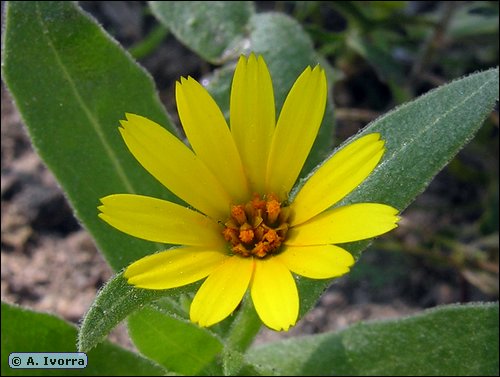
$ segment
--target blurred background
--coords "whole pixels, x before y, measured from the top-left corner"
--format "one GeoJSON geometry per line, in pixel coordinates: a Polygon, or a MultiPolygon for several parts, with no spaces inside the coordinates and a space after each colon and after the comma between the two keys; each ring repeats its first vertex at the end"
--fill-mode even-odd
{"type": "MultiPolygon", "coordinates": [[[[365,320],[400,317],[442,304],[498,300],[499,284],[498,165],[498,105],[475,137],[439,175],[405,212],[399,228],[374,241],[348,275],[335,281],[314,309],[286,334],[262,331],[257,341],[266,341],[278,337],[343,329],[350,324],[365,320]]],[[[335,141],[337,145],[389,110],[451,80],[476,71],[498,66],[499,53],[498,24],[499,4],[493,1],[356,1],[256,1],[257,12],[282,12],[297,20],[308,33],[316,48],[335,69],[332,96],[336,124],[335,141]]],[[[33,150],[17,111],[2,82],[1,143],[1,300],[54,313],[76,324],[91,304],[97,291],[112,275],[89,235],[81,228],[57,183],[33,150]]],[[[107,32],[120,42],[154,78],[161,98],[170,115],[177,121],[173,86],[178,77],[190,75],[198,80],[217,69],[183,46],[152,16],[146,2],[134,1],[81,1],[80,6],[99,21],[107,32]]],[[[126,336],[118,331],[113,337],[123,342],[126,336]]]]}

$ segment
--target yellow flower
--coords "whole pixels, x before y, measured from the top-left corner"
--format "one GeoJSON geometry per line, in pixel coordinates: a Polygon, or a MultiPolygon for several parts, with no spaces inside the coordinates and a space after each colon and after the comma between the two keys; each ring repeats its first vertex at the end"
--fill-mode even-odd
{"type": "Polygon", "coordinates": [[[275,330],[288,330],[298,319],[299,299],[293,273],[315,279],[333,278],[347,273],[354,260],[351,254],[336,244],[371,238],[397,227],[397,210],[385,204],[362,203],[330,208],[360,184],[374,169],[384,153],[384,143],[376,132],[359,138],[336,153],[317,168],[293,198],[289,197],[316,136],[323,117],[327,95],[326,77],[322,67],[306,68],[290,90],[276,124],[274,97],[271,78],[263,58],[252,54],[247,58],[241,57],[234,73],[230,103],[230,129],[216,103],[199,83],[190,77],[176,82],[176,101],[181,122],[192,149],[155,122],[135,114],[127,114],[119,129],[128,148],[143,167],[165,186],[194,209],[151,197],[129,194],[112,195],[102,198],[99,217],[118,230],[142,239],[181,246],[144,257],[126,268],[124,276],[134,286],[147,289],[167,289],[186,285],[206,278],[194,297],[190,309],[190,319],[202,326],[210,326],[223,320],[233,312],[249,289],[256,310],[264,324],[275,330]]]}

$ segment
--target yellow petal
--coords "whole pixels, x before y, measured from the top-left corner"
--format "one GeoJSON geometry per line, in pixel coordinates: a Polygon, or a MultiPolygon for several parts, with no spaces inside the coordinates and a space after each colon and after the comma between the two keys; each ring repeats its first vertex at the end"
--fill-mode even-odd
{"type": "Polygon", "coordinates": [[[191,305],[190,312],[190,317],[193,322],[197,323],[201,326],[207,327],[219,322],[229,316],[236,308],[241,301],[248,287],[254,268],[254,263],[252,258],[242,258],[234,256],[228,258],[221,266],[210,275],[202,285],[195,296],[191,305]]]}
{"type": "Polygon", "coordinates": [[[99,217],[115,228],[133,236],[155,242],[184,245],[199,246],[221,246],[224,242],[219,225],[209,218],[199,213],[174,203],[150,197],[131,194],[116,194],[100,199],[103,205],[97,208],[101,211],[99,217]]]}
{"type": "Polygon", "coordinates": [[[330,158],[311,175],[294,199],[292,206],[293,217],[290,222],[292,226],[302,223],[335,204],[359,185],[373,170],[379,162],[384,152],[384,141],[380,139],[380,134],[374,133],[362,137],[344,147],[330,158]]]}
{"type": "Polygon", "coordinates": [[[285,246],[284,250],[274,258],[278,259],[290,270],[299,275],[315,279],[321,279],[337,277],[342,275],[348,272],[350,268],[354,263],[354,258],[349,252],[335,245],[322,245],[318,246],[285,246]]]}
{"type": "Polygon", "coordinates": [[[236,202],[246,201],[250,195],[246,179],[238,150],[222,113],[218,106],[206,90],[193,78],[189,77],[187,79],[183,78],[176,85],[176,100],[179,116],[186,135],[195,153],[213,173],[236,202]]]}
{"type": "Polygon", "coordinates": [[[254,276],[252,281],[251,290],[251,296],[256,310],[260,318],[266,326],[277,331],[287,330],[296,323],[299,309],[299,301],[298,294],[295,282],[290,272],[284,264],[279,259],[271,257],[267,259],[262,259],[256,260],[254,276]]]}
{"type": "Polygon", "coordinates": [[[197,209],[217,220],[224,220],[229,210],[230,198],[219,182],[209,170],[192,151],[178,139],[158,124],[146,118],[132,114],[126,114],[128,121],[122,121],[120,131],[129,150],[145,169],[176,195],[197,209]]]}
{"type": "Polygon", "coordinates": [[[256,58],[253,53],[247,58],[241,56],[235,71],[231,90],[230,111],[230,117],[231,131],[245,167],[252,191],[262,194],[265,192],[265,181],[268,156],[275,125],[275,107],[272,83],[268,69],[262,57],[256,58]]]}
{"type": "Polygon", "coordinates": [[[385,233],[397,227],[398,215],[397,217],[398,210],[388,205],[373,203],[360,203],[341,207],[326,211],[306,222],[290,229],[285,244],[295,246],[320,245],[342,243],[356,241],[371,238],[385,233]]]}
{"type": "Polygon", "coordinates": [[[323,69],[317,65],[313,70],[309,67],[301,74],[291,89],[286,99],[279,117],[270,149],[267,171],[267,192],[273,192],[281,199],[285,199],[295,182],[301,170],[316,137],[323,117],[326,103],[327,93],[326,77],[323,69]]]}
{"type": "Polygon", "coordinates": [[[168,289],[183,286],[197,281],[207,276],[221,265],[229,256],[221,251],[198,247],[184,247],[170,250],[147,256],[131,264],[124,272],[124,277],[128,279],[128,283],[140,288],[153,289],[168,289]]]}

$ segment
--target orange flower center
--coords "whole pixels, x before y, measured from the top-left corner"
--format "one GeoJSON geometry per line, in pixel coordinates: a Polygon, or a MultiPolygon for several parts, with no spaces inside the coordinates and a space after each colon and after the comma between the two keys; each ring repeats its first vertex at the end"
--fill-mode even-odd
{"type": "Polygon", "coordinates": [[[255,256],[259,258],[263,258],[270,254],[277,253],[281,245],[284,240],[289,226],[287,222],[289,210],[288,207],[281,207],[281,203],[277,199],[275,195],[271,194],[262,198],[257,195],[248,203],[235,205],[231,206],[231,213],[229,218],[224,225],[223,236],[231,244],[231,249],[234,253],[244,257],[255,256]]]}

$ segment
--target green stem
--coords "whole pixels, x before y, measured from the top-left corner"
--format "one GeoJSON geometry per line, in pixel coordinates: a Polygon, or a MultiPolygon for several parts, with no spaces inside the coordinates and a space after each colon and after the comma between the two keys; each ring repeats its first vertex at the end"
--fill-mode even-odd
{"type": "Polygon", "coordinates": [[[262,323],[255,310],[251,298],[247,295],[244,300],[235,320],[233,322],[226,338],[226,344],[230,349],[243,352],[250,346],[261,327],[262,323]]]}
{"type": "Polygon", "coordinates": [[[440,48],[445,38],[446,31],[452,18],[452,16],[457,7],[457,2],[444,2],[442,5],[442,10],[439,22],[436,23],[433,31],[430,36],[426,39],[421,48],[419,55],[414,63],[410,76],[415,82],[431,63],[436,53],[440,48]]]}
{"type": "Polygon", "coordinates": [[[337,1],[335,2],[331,2],[331,6],[344,17],[346,18],[352,28],[360,30],[363,35],[374,28],[372,21],[367,18],[351,1],[337,1]]]}
{"type": "Polygon", "coordinates": [[[140,59],[148,55],[157,48],[168,34],[170,32],[163,25],[158,24],[142,41],[136,44],[129,49],[130,54],[136,59],[140,59]]]}
{"type": "Polygon", "coordinates": [[[222,355],[224,375],[238,375],[242,370],[244,375],[254,375],[253,367],[245,362],[244,353],[253,341],[261,326],[261,321],[255,310],[250,296],[247,294],[238,313],[229,330],[226,338],[225,347],[222,355]]]}

